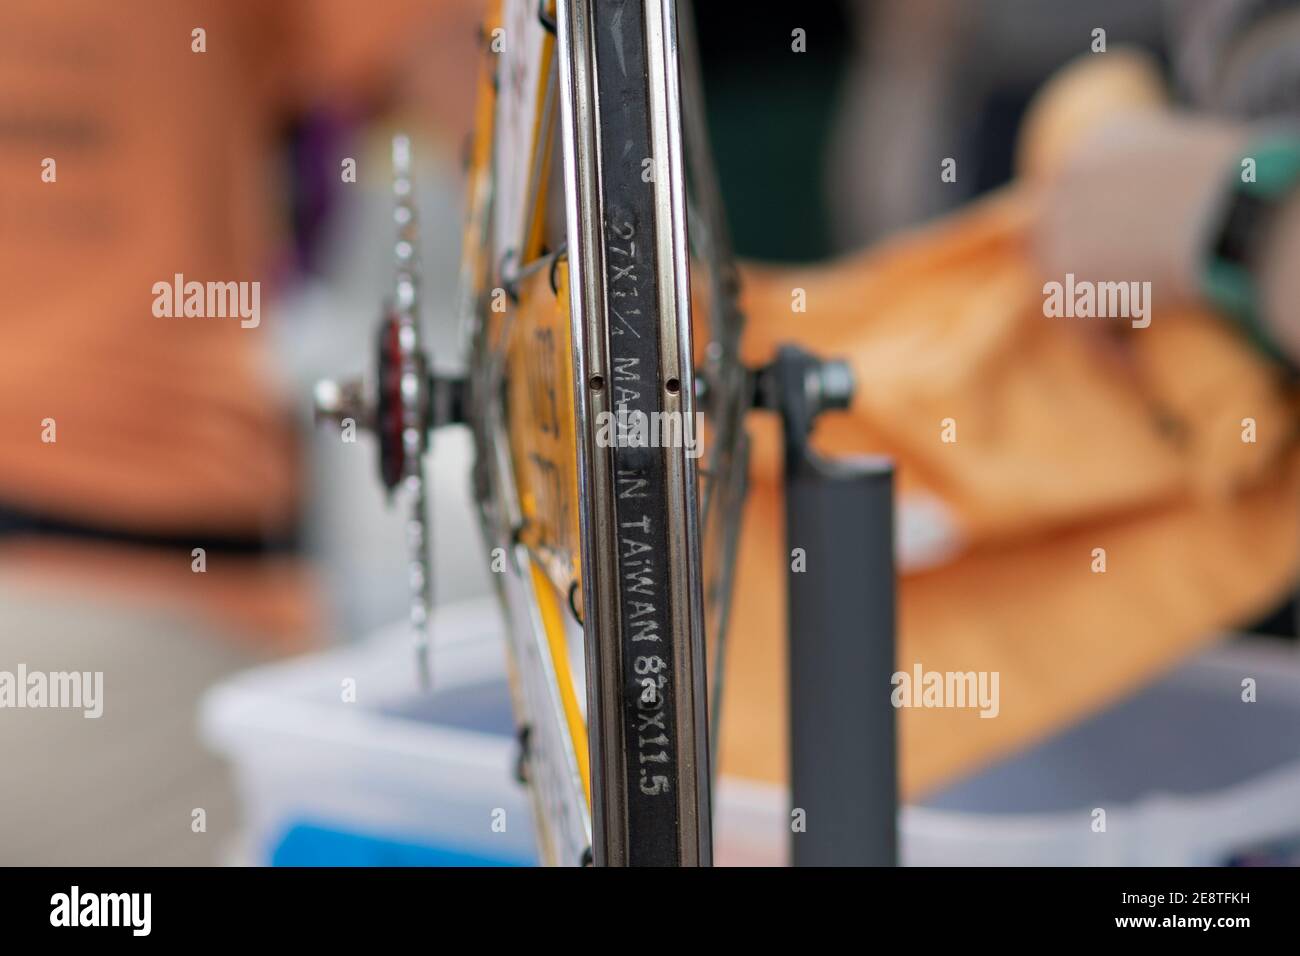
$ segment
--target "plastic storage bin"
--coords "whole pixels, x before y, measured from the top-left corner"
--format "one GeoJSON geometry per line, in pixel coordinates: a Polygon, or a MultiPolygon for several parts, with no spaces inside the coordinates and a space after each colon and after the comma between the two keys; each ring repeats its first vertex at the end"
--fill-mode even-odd
{"type": "Polygon", "coordinates": [[[435,694],[418,695],[409,630],[396,626],[365,642],[248,671],[211,690],[201,704],[200,726],[207,743],[231,759],[242,804],[244,837],[237,860],[257,864],[530,864],[536,858],[527,792],[513,779],[517,752],[504,671],[499,612],[491,600],[439,607],[433,619],[435,694]],[[354,703],[344,699],[347,691],[355,691],[354,703]]]}
{"type": "MultiPolygon", "coordinates": [[[[536,862],[528,796],[514,778],[517,750],[505,681],[500,614],[493,600],[440,607],[434,618],[436,692],[427,698],[417,694],[407,629],[395,627],[361,644],[252,670],[212,689],[202,704],[201,724],[207,741],[231,759],[242,799],[245,837],[237,861],[262,864],[525,865],[536,862]]],[[[1295,861],[1300,842],[1300,657],[1281,647],[1236,644],[1205,654],[1100,715],[901,812],[902,862],[915,865],[1202,865],[1295,861]],[[1242,702],[1242,679],[1256,679],[1258,702],[1242,702]],[[1106,831],[1094,830],[1094,809],[1106,810],[1106,831]]],[[[775,786],[723,778],[715,810],[715,852],[719,864],[782,864],[790,836],[785,793],[775,786]]]]}
{"type": "Polygon", "coordinates": [[[1199,656],[1124,701],[1029,750],[961,782],[904,813],[904,861],[911,864],[1114,865],[1119,866],[1269,864],[1300,863],[1300,656],[1281,643],[1254,639],[1227,644],[1199,656]],[[1256,702],[1243,701],[1244,679],[1256,681],[1256,702]],[[1094,810],[1105,810],[1106,831],[1094,831],[1094,810]]]}

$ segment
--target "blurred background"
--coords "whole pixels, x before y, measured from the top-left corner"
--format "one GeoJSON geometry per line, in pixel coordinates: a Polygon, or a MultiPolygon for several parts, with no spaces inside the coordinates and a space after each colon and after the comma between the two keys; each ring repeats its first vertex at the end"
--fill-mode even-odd
{"type": "MultiPolygon", "coordinates": [[[[104,671],[106,716],[92,723],[77,713],[0,711],[0,863],[432,862],[395,837],[379,855],[339,839],[270,848],[248,836],[279,825],[249,804],[271,749],[244,766],[242,810],[229,765],[200,739],[199,706],[207,690],[230,687],[206,713],[225,728],[208,734],[231,753],[262,726],[251,712],[373,667],[376,687],[406,666],[399,622],[408,605],[402,510],[385,507],[369,437],[351,445],[312,425],[309,400],[316,379],[360,373],[372,365],[372,328],[392,274],[389,138],[398,128],[412,133],[423,235],[424,326],[437,366],[461,369],[466,355],[454,318],[465,144],[471,120],[480,2],[177,0],[120,5],[92,0],[9,0],[0,12],[0,391],[0,669],[104,671]],[[152,285],[180,273],[192,280],[261,281],[261,322],[155,316],[152,285]],[[286,683],[222,683],[266,661],[334,648],[299,671],[272,671],[286,683]],[[389,627],[372,654],[353,646],[389,627]],[[343,160],[355,159],[355,183],[340,176],[343,160]]],[[[711,132],[725,206],[740,257],[792,268],[845,255],[958,209],[1012,181],[1021,126],[1034,95],[1105,26],[1107,45],[1148,53],[1181,107],[1229,121],[1297,116],[1300,40],[1294,4],[1039,0],[824,0],[813,5],[696,3],[711,132]],[[1257,54],[1258,74],[1227,69],[1264,33],[1292,40],[1257,54]],[[962,176],[936,189],[937,160],[961,156],[962,176]],[[807,30],[807,55],[787,56],[793,28],[807,30]]],[[[1042,761],[1067,799],[1069,773],[1085,774],[1096,733],[1110,740],[1183,707],[1204,718],[1192,737],[1234,736],[1194,701],[1216,659],[1156,690],[991,782],[973,778],[912,814],[916,827],[940,826],[943,812],[1051,813],[1042,761]],[[1013,805],[1007,793],[1040,795],[1013,805]]],[[[469,436],[448,428],[432,440],[434,568],[437,602],[456,606],[491,595],[490,573],[468,488],[469,436]]],[[[436,718],[502,737],[474,767],[488,779],[512,759],[494,655],[489,612],[450,618],[448,629],[482,637],[450,655],[488,695],[440,702],[436,718]]],[[[379,819],[408,812],[384,759],[353,757],[320,779],[379,819]],[[373,780],[391,780],[382,799],[360,794],[373,780]]],[[[764,791],[731,787],[733,859],[759,863],[780,854],[744,828],[769,810],[764,791]]],[[[306,704],[284,716],[300,733],[282,741],[304,764],[332,750],[306,704]]],[[[1296,629],[1287,587],[1266,610],[1233,628],[1288,639],[1296,629]]],[[[1224,769],[1222,780],[1269,773],[1297,754],[1289,745],[1224,769]]],[[[1199,792],[1219,786],[1221,777],[1185,779],[1172,756],[1167,779],[1199,792]]],[[[526,827],[500,859],[528,861],[526,827]]],[[[1300,680],[1293,707],[1271,717],[1294,730],[1300,718],[1300,680]]],[[[1148,786],[1116,785],[1116,800],[1144,800],[1148,786]]],[[[1273,861],[1287,856],[1268,841],[1255,855],[1273,861]]]]}

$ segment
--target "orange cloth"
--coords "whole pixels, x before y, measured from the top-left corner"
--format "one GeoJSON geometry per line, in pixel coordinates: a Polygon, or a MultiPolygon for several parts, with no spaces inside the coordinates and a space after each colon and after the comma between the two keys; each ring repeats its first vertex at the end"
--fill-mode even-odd
{"type": "Polygon", "coordinates": [[[285,118],[312,97],[338,108],[341,93],[359,100],[384,77],[393,78],[409,46],[437,24],[428,2],[393,0],[359,6],[347,0],[307,0],[270,4],[236,0],[118,4],[9,0],[0,7],[0,95],[5,120],[0,138],[0,178],[7,190],[0,222],[0,316],[6,346],[0,356],[0,502],[135,530],[210,529],[236,534],[283,527],[293,516],[298,480],[286,417],[290,397],[274,394],[262,364],[274,323],[272,269],[288,211],[276,176],[276,141],[285,118]],[[238,319],[155,317],[153,284],[178,274],[197,281],[261,282],[262,323],[243,329],[238,319]],[[57,423],[57,443],[41,442],[42,419],[57,423]],[[43,159],[56,160],[56,182],[42,181],[43,159]],[[204,52],[193,51],[192,30],[204,29],[204,52]]]}
{"type": "MultiPolygon", "coordinates": [[[[1153,306],[1150,328],[1123,330],[1128,359],[1121,362],[1097,347],[1095,324],[1119,325],[1121,320],[1046,318],[1040,280],[1029,265],[1026,243],[1033,203],[1029,192],[1011,189],[945,221],[840,263],[800,270],[753,269],[746,276],[744,359],[761,363],[784,341],[796,340],[822,355],[849,358],[858,382],[851,413],[825,415],[814,433],[814,446],[828,453],[888,453],[897,461],[900,506],[920,492],[947,503],[963,543],[959,557],[939,567],[901,577],[898,670],[1000,672],[1000,715],[986,720],[974,709],[901,709],[901,777],[904,794],[915,795],[983,762],[1024,745],[1111,701],[1280,595],[1296,576],[1300,471],[1292,404],[1276,373],[1220,321],[1208,315],[1153,306]],[[793,288],[805,289],[808,314],[791,314],[793,288]],[[1241,441],[1246,417],[1256,421],[1256,442],[1241,441]],[[1105,548],[1106,571],[1094,574],[1094,548],[1105,548]],[[942,441],[950,418],[957,441],[942,441]]],[[[784,553],[779,498],[780,465],[774,424],[757,422],[751,496],[742,533],[722,744],[722,771],[779,782],[785,775],[784,553]]]]}
{"type": "MultiPolygon", "coordinates": [[[[454,13],[449,45],[473,55],[473,3],[385,0],[359,5],[349,0],[141,0],[126,5],[87,0],[8,0],[0,6],[0,304],[0,505],[72,521],[150,533],[209,532],[238,536],[283,532],[295,519],[300,481],[289,409],[304,398],[278,394],[264,365],[275,323],[274,250],[283,240],[288,209],[277,170],[277,142],[284,119],[312,100],[340,109],[391,83],[416,47],[427,48],[454,13]],[[161,318],[153,315],[154,285],[178,274],[197,282],[261,282],[261,323],[245,329],[238,318],[161,318]],[[54,419],[56,442],[41,441],[46,419],[54,419]],[[55,181],[42,180],[45,159],[55,160],[55,181]],[[204,30],[202,53],[194,50],[196,28],[204,30]]],[[[268,564],[266,575],[241,570],[242,589],[224,590],[213,605],[231,607],[241,590],[252,606],[274,607],[267,620],[282,621],[284,578],[268,564]]],[[[121,548],[111,560],[152,567],[121,548]]],[[[173,563],[188,572],[188,548],[173,563]]],[[[13,542],[6,542],[6,560],[18,561],[13,542]]]]}

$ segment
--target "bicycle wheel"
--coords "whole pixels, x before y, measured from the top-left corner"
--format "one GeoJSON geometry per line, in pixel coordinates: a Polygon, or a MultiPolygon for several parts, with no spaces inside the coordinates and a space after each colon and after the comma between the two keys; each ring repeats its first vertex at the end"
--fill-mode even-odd
{"type": "MultiPolygon", "coordinates": [[[[521,742],[520,774],[532,793],[542,858],[558,865],[700,865],[712,862],[705,622],[719,629],[730,573],[705,573],[734,553],[738,475],[743,475],[743,375],[735,361],[734,281],[704,157],[685,167],[675,2],[658,0],[503,0],[488,15],[475,145],[470,158],[461,305],[470,343],[467,379],[454,387],[432,376],[409,388],[408,371],[431,368],[412,325],[408,268],[399,268],[400,318],[384,325],[378,422],[388,487],[404,475],[417,487],[416,516],[422,521],[422,484],[414,481],[425,445],[410,433],[458,418],[472,428],[476,447],[475,494],[507,618],[510,680],[521,742]],[[700,356],[718,381],[697,418],[694,365],[700,356]],[[710,338],[693,351],[692,291],[709,312],[710,338]],[[697,467],[706,430],[712,442],[701,476],[697,467]],[[692,260],[703,280],[691,288],[692,260]]],[[[417,604],[428,598],[428,576],[420,573],[417,604]]],[[[693,121],[687,131],[696,143],[702,126],[693,121]]]]}
{"type": "Polygon", "coordinates": [[[696,432],[685,192],[674,4],[660,0],[576,0],[560,8],[560,64],[574,343],[575,402],[579,426],[579,476],[587,655],[591,683],[593,816],[598,861],[616,864],[703,864],[711,861],[705,667],[696,466],[688,450],[704,436],[696,432]],[[664,422],[679,440],[653,439],[655,421],[664,422]],[[615,422],[615,440],[601,440],[601,425],[615,422]],[[637,425],[650,425],[648,436],[637,437],[637,425]]]}

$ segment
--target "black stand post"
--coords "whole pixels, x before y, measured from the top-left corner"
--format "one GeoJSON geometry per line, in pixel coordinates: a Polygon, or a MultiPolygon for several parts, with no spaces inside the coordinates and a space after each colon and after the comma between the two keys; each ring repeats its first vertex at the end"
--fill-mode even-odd
{"type": "Polygon", "coordinates": [[[893,553],[892,464],[884,459],[826,460],[807,446],[814,417],[823,410],[847,407],[852,390],[851,372],[841,363],[824,363],[797,349],[785,347],[757,379],[757,404],[781,413],[785,436],[785,485],[788,575],[788,606],[792,863],[797,866],[895,865],[897,861],[897,795],[895,715],[890,698],[895,661],[895,579],[893,553]]]}

